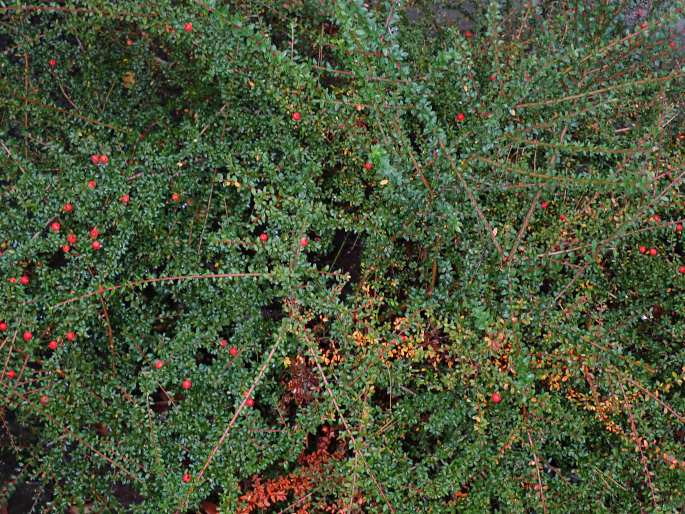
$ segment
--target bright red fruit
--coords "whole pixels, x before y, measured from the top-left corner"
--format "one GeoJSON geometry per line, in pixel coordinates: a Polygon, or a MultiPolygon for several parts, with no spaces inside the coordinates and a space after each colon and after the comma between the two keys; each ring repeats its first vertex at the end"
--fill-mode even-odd
{"type": "Polygon", "coordinates": [[[192,478],[190,474],[188,473],[184,473],[182,477],[182,481],[185,483],[189,483],[190,482],[192,478]]]}
{"type": "Polygon", "coordinates": [[[684,274],[685,274],[685,265],[680,265],[678,269],[679,273],[684,274]]]}
{"type": "Polygon", "coordinates": [[[56,222],[51,223],[51,225],[50,227],[53,232],[57,233],[59,232],[61,227],[60,223],[55,221],[56,222]]]}
{"type": "Polygon", "coordinates": [[[309,242],[307,238],[304,237],[300,239],[300,246],[304,248],[305,247],[307,246],[309,242]]]}
{"type": "Polygon", "coordinates": [[[100,234],[97,228],[95,227],[93,227],[89,232],[91,238],[96,239],[100,234]]]}
{"type": "Polygon", "coordinates": [[[92,154],[94,155],[91,155],[90,159],[92,163],[92,164],[97,165],[100,163],[100,155],[96,154],[92,154]]]}
{"type": "Polygon", "coordinates": [[[51,68],[55,68],[57,64],[57,60],[53,58],[51,59],[50,59],[48,63],[51,68]]]}
{"type": "Polygon", "coordinates": [[[373,163],[366,161],[363,166],[366,171],[371,171],[373,168],[373,163]]]}
{"type": "Polygon", "coordinates": [[[130,198],[128,194],[123,194],[122,196],[121,194],[120,201],[124,204],[128,204],[130,198]]]}
{"type": "Polygon", "coordinates": [[[99,250],[102,248],[102,244],[98,241],[94,241],[91,246],[93,250],[99,250]]]}
{"type": "Polygon", "coordinates": [[[27,342],[33,339],[33,334],[29,331],[24,331],[23,336],[23,340],[27,342]]]}
{"type": "Polygon", "coordinates": [[[71,233],[67,235],[67,240],[70,244],[74,244],[77,240],[77,236],[75,234],[71,233]]]}
{"type": "Polygon", "coordinates": [[[492,76],[491,74],[489,78],[490,80],[491,81],[495,81],[497,79],[496,75],[492,74],[492,76]]]}
{"type": "Polygon", "coordinates": [[[292,114],[292,120],[297,122],[301,120],[301,115],[299,112],[295,112],[293,113],[292,114]]]}
{"type": "Polygon", "coordinates": [[[16,375],[15,371],[13,370],[9,370],[7,374],[8,378],[10,379],[14,379],[16,375]]]}
{"type": "Polygon", "coordinates": [[[238,351],[237,347],[233,346],[229,349],[229,351],[230,355],[234,357],[238,355],[238,351]]]}
{"type": "Polygon", "coordinates": [[[472,32],[467,30],[466,32],[465,30],[464,36],[468,39],[470,39],[472,36],[473,35],[472,32]]]}
{"type": "Polygon", "coordinates": [[[96,186],[96,181],[91,179],[92,180],[89,180],[87,184],[89,189],[94,190],[96,186]]]}
{"type": "Polygon", "coordinates": [[[669,46],[670,48],[675,50],[677,47],[677,42],[674,40],[672,40],[669,44],[669,46]]]}
{"type": "Polygon", "coordinates": [[[193,29],[193,27],[192,23],[188,22],[186,23],[185,23],[183,28],[185,32],[191,32],[193,29]]]}
{"type": "Polygon", "coordinates": [[[74,208],[72,204],[68,202],[63,207],[63,211],[67,213],[71,213],[72,212],[74,208]]]}
{"type": "Polygon", "coordinates": [[[180,195],[177,193],[173,193],[171,196],[171,200],[175,202],[181,201],[180,200],[180,195]]]}
{"type": "Polygon", "coordinates": [[[70,248],[71,249],[69,245],[63,245],[61,248],[64,253],[66,253],[70,252],[70,248]]]}
{"type": "Polygon", "coordinates": [[[28,285],[30,281],[29,277],[26,275],[22,275],[20,278],[20,283],[23,285],[28,285]]]}
{"type": "Polygon", "coordinates": [[[164,363],[164,361],[159,359],[155,361],[154,365],[156,369],[160,369],[163,367],[164,363]]]}
{"type": "Polygon", "coordinates": [[[76,338],[76,333],[72,331],[68,331],[65,336],[68,341],[73,342],[76,338]]]}
{"type": "Polygon", "coordinates": [[[39,400],[40,402],[43,406],[47,405],[49,401],[49,397],[46,395],[42,395],[39,400]]]}
{"type": "Polygon", "coordinates": [[[48,346],[50,350],[54,351],[55,350],[57,349],[58,345],[57,341],[53,340],[51,341],[50,341],[48,346]]]}
{"type": "Polygon", "coordinates": [[[108,165],[109,161],[109,157],[106,155],[100,155],[100,164],[104,165],[108,165]]]}
{"type": "Polygon", "coordinates": [[[543,201],[542,203],[541,201],[541,208],[543,209],[547,209],[549,205],[547,201],[543,201]]]}
{"type": "Polygon", "coordinates": [[[184,381],[183,379],[182,385],[181,383],[183,389],[187,390],[191,388],[192,387],[192,383],[189,379],[185,379],[184,381]]]}
{"type": "Polygon", "coordinates": [[[465,120],[465,116],[464,113],[459,112],[455,117],[455,120],[458,122],[462,122],[465,120]]]}
{"type": "Polygon", "coordinates": [[[8,326],[6,322],[2,321],[1,323],[0,321],[0,331],[4,331],[3,332],[7,330],[8,326]]]}
{"type": "Polygon", "coordinates": [[[639,250],[641,254],[645,254],[647,251],[647,250],[646,246],[642,245],[639,248],[639,250]]]}
{"type": "Polygon", "coordinates": [[[226,339],[222,339],[220,342],[220,344],[221,348],[225,348],[228,344],[228,341],[226,339]]]}
{"type": "Polygon", "coordinates": [[[567,218],[566,219],[565,215],[560,215],[559,218],[560,221],[565,222],[567,218]]]}
{"type": "Polygon", "coordinates": [[[269,241],[268,240],[268,235],[265,233],[261,233],[259,237],[260,241],[265,242],[269,241]]]}
{"type": "Polygon", "coordinates": [[[656,248],[650,248],[649,252],[650,256],[656,256],[657,254],[658,253],[656,248]]]}
{"type": "Polygon", "coordinates": [[[255,402],[254,401],[251,397],[246,399],[246,404],[248,407],[253,407],[255,402]]]}
{"type": "Polygon", "coordinates": [[[496,404],[500,403],[502,399],[500,394],[498,392],[494,392],[491,396],[491,401],[496,404]]]}
{"type": "Polygon", "coordinates": [[[677,223],[676,226],[676,231],[678,232],[682,232],[683,230],[683,224],[681,223],[677,223]]]}

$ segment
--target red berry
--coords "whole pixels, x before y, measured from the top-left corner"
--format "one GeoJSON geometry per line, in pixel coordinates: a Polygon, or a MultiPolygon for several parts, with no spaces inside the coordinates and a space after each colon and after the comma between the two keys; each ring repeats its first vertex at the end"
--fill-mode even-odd
{"type": "Polygon", "coordinates": [[[669,46],[670,48],[675,50],[677,47],[677,42],[674,40],[672,40],[669,44],[669,46]]]}
{"type": "Polygon", "coordinates": [[[190,474],[188,473],[184,473],[182,477],[182,481],[185,483],[189,483],[190,482],[192,478],[190,474]]]}
{"type": "Polygon", "coordinates": [[[7,280],[11,283],[16,283],[17,279],[15,277],[11,277],[7,280]]]}
{"type": "Polygon", "coordinates": [[[100,163],[100,155],[96,154],[92,154],[94,155],[91,155],[90,159],[92,163],[92,164],[97,165],[100,163]]]}
{"type": "Polygon", "coordinates": [[[8,378],[10,379],[14,379],[16,375],[15,371],[13,370],[9,370],[7,374],[8,378]]]}
{"type": "Polygon", "coordinates": [[[268,235],[265,233],[261,233],[259,237],[260,241],[265,242],[269,241],[268,240],[268,235]]]}
{"type": "Polygon", "coordinates": [[[489,78],[490,80],[491,81],[495,81],[497,77],[495,76],[497,75],[493,74],[492,75],[491,74],[489,78]]]}
{"type": "Polygon", "coordinates": [[[685,274],[685,265],[680,265],[678,269],[679,273],[684,274],[685,274]]]}
{"type": "Polygon", "coordinates": [[[3,332],[7,330],[8,326],[6,322],[2,321],[1,323],[0,321],[0,331],[4,331],[3,332]]]}
{"type": "Polygon", "coordinates": [[[75,234],[71,233],[67,235],[67,240],[70,244],[74,244],[77,240],[77,236],[75,234]]]}
{"type": "Polygon", "coordinates": [[[72,204],[68,202],[63,207],[63,211],[67,213],[71,213],[73,210],[74,209],[72,204]]]}
{"type": "Polygon", "coordinates": [[[300,246],[304,248],[305,247],[307,246],[309,242],[307,238],[304,237],[300,239],[300,246]]]}
{"type": "Polygon", "coordinates": [[[128,204],[130,198],[128,194],[123,194],[122,196],[121,194],[120,201],[124,204],[128,204]]]}
{"type": "Polygon", "coordinates": [[[549,205],[550,204],[546,201],[542,201],[541,204],[541,208],[543,209],[547,209],[549,205]]]}
{"type": "Polygon", "coordinates": [[[91,238],[96,239],[100,234],[97,228],[95,227],[93,227],[89,232],[91,238]]]}
{"type": "Polygon", "coordinates": [[[249,407],[253,407],[255,402],[254,401],[250,396],[246,401],[246,405],[249,407]]]}
{"type": "Polygon", "coordinates": [[[228,340],[224,339],[223,338],[220,342],[220,344],[221,348],[225,348],[228,344],[228,340]]]}
{"type": "Polygon", "coordinates": [[[373,163],[366,161],[363,166],[366,171],[371,171],[373,168],[373,163]]]}
{"type": "Polygon", "coordinates": [[[464,113],[459,112],[455,117],[455,120],[458,122],[462,122],[465,120],[465,116],[464,113]]]}
{"type": "Polygon", "coordinates": [[[181,201],[180,200],[180,195],[177,193],[173,193],[171,196],[171,200],[175,202],[181,201]]]}
{"type": "Polygon", "coordinates": [[[24,331],[23,336],[23,340],[27,342],[33,339],[33,334],[29,331],[24,331]]]}
{"type": "Polygon", "coordinates": [[[566,220],[566,219],[565,215],[560,215],[559,218],[560,221],[565,222],[566,220]]]}
{"type": "Polygon", "coordinates": [[[301,116],[300,112],[295,112],[293,113],[292,114],[292,120],[297,122],[301,120],[301,116]]]}
{"type": "Polygon", "coordinates": [[[129,38],[129,39],[126,40],[127,47],[128,46],[132,46],[134,43],[134,41],[129,38]]]}
{"type": "Polygon", "coordinates": [[[657,254],[658,253],[656,248],[650,248],[649,252],[650,256],[656,256],[657,254]]]}
{"type": "Polygon", "coordinates": [[[100,164],[103,165],[108,165],[109,161],[109,159],[107,155],[100,155],[100,164]]]}
{"type": "Polygon", "coordinates": [[[63,245],[61,248],[64,253],[66,253],[70,252],[70,248],[71,249],[69,245],[63,245]]]}
{"type": "Polygon", "coordinates": [[[661,221],[661,217],[657,214],[655,214],[652,216],[652,220],[657,223],[659,223],[661,221]]]}
{"type": "Polygon", "coordinates": [[[42,395],[39,400],[42,405],[44,406],[48,404],[49,400],[48,396],[46,395],[42,395]]]}
{"type": "Polygon", "coordinates": [[[641,254],[645,254],[647,251],[647,250],[646,246],[642,245],[639,248],[639,250],[641,254]]]}
{"type": "Polygon", "coordinates": [[[73,342],[76,338],[76,333],[72,331],[68,331],[65,336],[68,341],[73,342]]]}
{"type": "Polygon", "coordinates": [[[54,351],[55,350],[57,349],[58,345],[57,341],[53,340],[51,341],[50,341],[48,346],[50,350],[54,351]]]}
{"type": "Polygon", "coordinates": [[[57,64],[57,60],[54,58],[53,58],[49,60],[49,65],[51,68],[55,68],[57,64]]]}
{"type": "Polygon", "coordinates": [[[678,232],[682,232],[683,230],[683,224],[681,223],[677,223],[676,226],[676,231],[678,232]]]}
{"type": "Polygon", "coordinates": [[[230,355],[234,357],[238,355],[238,351],[237,347],[233,346],[229,349],[229,351],[230,355]]]}
{"type": "Polygon", "coordinates": [[[185,23],[183,28],[185,32],[190,32],[193,30],[193,26],[191,22],[186,22],[188,23],[185,23]]]}
{"type": "Polygon", "coordinates": [[[23,285],[28,285],[30,281],[29,277],[26,275],[22,275],[20,278],[20,283],[23,285]]]}
{"type": "Polygon", "coordinates": [[[60,223],[55,221],[55,222],[52,223],[50,227],[53,232],[57,233],[59,232],[61,227],[60,223]]]}
{"type": "Polygon", "coordinates": [[[154,365],[156,369],[160,369],[163,367],[164,363],[164,361],[159,359],[155,361],[154,365]]]}
{"type": "Polygon", "coordinates": [[[96,186],[96,181],[92,179],[90,180],[89,180],[87,184],[89,189],[94,190],[96,186]]]}
{"type": "Polygon", "coordinates": [[[102,244],[98,241],[94,241],[91,245],[92,249],[98,251],[96,250],[100,250],[102,248],[102,244]]]}
{"type": "Polygon", "coordinates": [[[500,394],[498,392],[494,392],[491,396],[491,401],[496,404],[500,403],[502,399],[500,394]]]}
{"type": "Polygon", "coordinates": [[[186,390],[190,389],[192,385],[192,383],[189,379],[185,379],[182,383],[182,388],[186,390]]]}

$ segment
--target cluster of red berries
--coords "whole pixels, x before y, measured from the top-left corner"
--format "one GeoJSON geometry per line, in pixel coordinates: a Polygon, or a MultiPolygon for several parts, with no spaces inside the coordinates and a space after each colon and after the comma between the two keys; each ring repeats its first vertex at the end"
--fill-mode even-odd
{"type": "Polygon", "coordinates": [[[92,164],[97,165],[107,165],[109,162],[109,157],[106,155],[93,154],[90,159],[91,159],[92,164]]]}
{"type": "Polygon", "coordinates": [[[647,247],[643,245],[642,244],[639,248],[639,252],[642,254],[648,254],[651,256],[656,256],[658,253],[657,249],[652,247],[652,248],[647,249],[647,247]]]}

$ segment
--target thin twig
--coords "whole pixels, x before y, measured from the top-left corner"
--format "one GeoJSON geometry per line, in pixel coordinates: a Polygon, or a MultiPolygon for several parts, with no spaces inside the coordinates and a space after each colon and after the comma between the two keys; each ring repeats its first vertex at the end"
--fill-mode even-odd
{"type": "Polygon", "coordinates": [[[491,225],[483,213],[473,193],[455,163],[442,141],[440,141],[440,145],[454,172],[462,185],[472,206],[476,212],[478,217],[483,224],[497,251],[501,259],[504,258],[504,251],[499,242],[491,225]]]}

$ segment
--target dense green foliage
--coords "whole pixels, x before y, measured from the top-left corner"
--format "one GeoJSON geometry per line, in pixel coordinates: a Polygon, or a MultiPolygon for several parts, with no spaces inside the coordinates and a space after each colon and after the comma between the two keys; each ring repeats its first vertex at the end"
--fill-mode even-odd
{"type": "Polygon", "coordinates": [[[544,7],[488,4],[471,9],[467,26],[439,24],[427,2],[296,1],[152,2],[83,0],[0,8],[0,276],[0,368],[3,459],[17,463],[0,494],[0,507],[21,483],[38,480],[46,492],[45,512],[193,512],[211,500],[224,512],[446,512],[673,512],[685,504],[685,277],[683,239],[685,116],[681,41],[673,33],[680,5],[657,3],[636,15],[631,2],[547,2],[544,7]]]}

